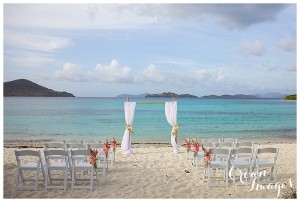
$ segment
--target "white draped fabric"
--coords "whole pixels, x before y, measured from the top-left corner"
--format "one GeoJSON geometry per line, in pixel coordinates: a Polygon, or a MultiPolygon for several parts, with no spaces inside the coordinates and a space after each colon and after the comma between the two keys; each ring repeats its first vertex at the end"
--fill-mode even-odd
{"type": "Polygon", "coordinates": [[[174,153],[178,153],[178,146],[176,142],[176,138],[173,134],[174,127],[176,126],[177,122],[177,102],[175,101],[173,102],[166,102],[165,105],[165,112],[168,123],[172,126],[173,126],[171,133],[171,143],[173,147],[174,153]]]}
{"type": "MultiPolygon", "coordinates": [[[[125,118],[126,124],[132,126],[134,115],[136,103],[134,102],[125,102],[124,105],[125,114],[125,118]]],[[[126,155],[132,154],[133,152],[131,148],[131,135],[128,129],[126,128],[124,133],[121,145],[121,149],[125,152],[126,155]]]]}

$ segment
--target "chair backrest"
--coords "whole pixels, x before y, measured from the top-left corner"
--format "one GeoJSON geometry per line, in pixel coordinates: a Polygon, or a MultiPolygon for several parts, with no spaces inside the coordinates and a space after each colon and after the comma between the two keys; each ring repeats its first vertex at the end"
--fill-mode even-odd
{"type": "Polygon", "coordinates": [[[222,161],[223,161],[228,163],[231,155],[231,149],[223,149],[217,148],[213,148],[209,150],[209,153],[212,155],[213,159],[219,155],[222,155],[222,161]]]}
{"type": "Polygon", "coordinates": [[[208,148],[214,148],[215,146],[216,145],[212,142],[204,142],[203,144],[202,142],[203,147],[207,149],[208,148]]]}
{"type": "Polygon", "coordinates": [[[48,166],[50,163],[50,159],[52,159],[51,157],[55,156],[56,157],[60,157],[66,161],[63,162],[66,162],[66,166],[67,166],[68,158],[68,151],[60,150],[44,150],[44,155],[46,163],[48,166]]]}
{"type": "MultiPolygon", "coordinates": [[[[266,154],[271,154],[271,156],[266,157],[268,158],[273,158],[275,164],[275,162],[276,162],[279,150],[279,148],[258,148],[256,152],[256,158],[259,159],[261,155],[266,154]]],[[[264,157],[265,159],[265,156],[264,157]]]]}
{"type": "Polygon", "coordinates": [[[45,147],[44,148],[46,151],[50,149],[49,148],[61,149],[64,150],[65,148],[63,143],[49,142],[51,143],[45,143],[45,147]]]}
{"type": "Polygon", "coordinates": [[[68,156],[68,151],[58,150],[47,150],[49,151],[45,150],[44,151],[44,156],[46,157],[55,155],[54,156],[60,155],[61,156],[68,156]]]}
{"type": "Polygon", "coordinates": [[[209,151],[209,153],[214,155],[217,154],[221,154],[228,155],[232,152],[231,151],[230,149],[225,149],[215,148],[211,148],[209,151]]]}
{"type": "Polygon", "coordinates": [[[252,148],[235,148],[237,149],[232,149],[231,154],[234,155],[243,153],[246,154],[247,153],[252,154],[252,150],[253,152],[252,148]]]}
{"type": "Polygon", "coordinates": [[[66,144],[66,150],[75,149],[86,149],[86,145],[79,143],[69,143],[71,144],[66,144]]]}
{"type": "Polygon", "coordinates": [[[228,148],[232,149],[234,147],[234,143],[232,142],[218,142],[220,143],[215,143],[215,147],[222,148],[228,148]]]}
{"type": "Polygon", "coordinates": [[[237,148],[248,147],[246,148],[252,147],[253,149],[254,143],[253,141],[250,142],[237,142],[235,147],[237,148]]]}
{"type": "Polygon", "coordinates": [[[234,143],[238,142],[238,138],[222,138],[222,142],[228,142],[233,143],[234,141],[234,143]]]}
{"type": "Polygon", "coordinates": [[[83,140],[79,139],[80,140],[75,140],[71,139],[73,140],[63,140],[63,144],[69,144],[78,143],[82,144],[83,142],[83,140]]]}
{"type": "Polygon", "coordinates": [[[21,150],[19,151],[15,150],[15,155],[18,166],[20,167],[22,163],[21,161],[22,161],[20,157],[26,156],[26,157],[30,156],[28,157],[34,157],[36,164],[37,162],[39,166],[42,165],[42,160],[41,155],[39,149],[38,151],[30,150],[21,150]]]}
{"type": "Polygon", "coordinates": [[[101,143],[101,141],[99,140],[82,140],[83,145],[84,144],[88,144],[101,143]]]}
{"type": "Polygon", "coordinates": [[[105,147],[104,146],[104,144],[100,143],[88,143],[87,146],[88,149],[97,149],[105,147]]]}
{"type": "Polygon", "coordinates": [[[209,143],[220,142],[220,139],[218,138],[204,138],[202,142],[203,143],[209,143]]]}

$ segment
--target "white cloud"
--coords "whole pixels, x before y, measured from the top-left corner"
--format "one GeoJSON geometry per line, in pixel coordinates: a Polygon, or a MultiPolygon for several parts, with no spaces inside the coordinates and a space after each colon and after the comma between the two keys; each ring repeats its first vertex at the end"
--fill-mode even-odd
{"type": "Polygon", "coordinates": [[[147,67],[147,68],[139,72],[138,76],[136,77],[135,81],[140,82],[152,83],[152,82],[156,83],[160,83],[166,81],[165,73],[161,71],[158,70],[155,65],[151,64],[147,67]]]}
{"type": "Polygon", "coordinates": [[[252,25],[264,22],[270,22],[275,21],[278,14],[287,7],[287,4],[190,4],[4,4],[4,26],[31,27],[37,27],[57,29],[87,29],[94,28],[98,29],[125,28],[134,28],[164,20],[180,20],[188,18],[198,20],[207,17],[227,27],[232,28],[244,29],[252,25]]]}
{"type": "Polygon", "coordinates": [[[62,70],[55,71],[54,74],[54,78],[58,80],[79,81],[83,81],[87,79],[86,76],[85,72],[83,71],[81,66],[79,65],[68,62],[64,64],[62,70]]]}
{"type": "Polygon", "coordinates": [[[44,28],[57,29],[94,29],[129,28],[135,28],[139,26],[157,21],[154,18],[137,16],[134,12],[130,12],[125,10],[122,11],[118,8],[125,6],[121,4],[4,4],[4,26],[44,28]]]}
{"type": "Polygon", "coordinates": [[[217,77],[216,80],[217,82],[221,82],[224,81],[225,75],[224,76],[224,71],[223,70],[219,70],[217,73],[217,77]]]}
{"type": "Polygon", "coordinates": [[[192,19],[197,20],[200,22],[206,17],[213,19],[217,23],[228,28],[233,29],[244,29],[253,25],[265,22],[270,22],[275,21],[278,14],[287,7],[287,4],[172,4],[154,5],[150,5],[129,7],[140,15],[147,16],[154,16],[158,19],[177,20],[192,19]]]}
{"type": "Polygon", "coordinates": [[[257,41],[253,42],[244,42],[240,45],[239,49],[243,52],[248,55],[255,56],[262,56],[265,50],[265,49],[263,45],[260,41],[257,41]]]}
{"type": "Polygon", "coordinates": [[[55,59],[53,59],[51,55],[47,54],[29,51],[8,50],[5,50],[4,55],[4,62],[5,64],[9,64],[20,67],[40,67],[46,65],[53,64],[55,63],[55,59]]]}
{"type": "Polygon", "coordinates": [[[97,64],[93,70],[85,70],[80,66],[82,65],[74,64],[69,62],[64,64],[61,70],[55,71],[54,74],[54,79],[59,80],[67,80],[77,82],[85,81],[90,82],[98,82],[98,81],[106,83],[129,83],[133,82],[133,77],[131,72],[131,68],[126,66],[122,67],[119,67],[119,64],[117,60],[113,59],[110,64],[106,65],[101,64],[97,64]]]}
{"type": "Polygon", "coordinates": [[[278,43],[277,44],[278,47],[285,51],[290,52],[296,52],[296,40],[293,38],[289,36],[286,37],[281,39],[280,39],[278,43]]]}
{"type": "Polygon", "coordinates": [[[174,85],[172,84],[188,85],[192,85],[197,84],[202,81],[209,78],[210,74],[207,70],[203,69],[196,69],[188,71],[179,71],[174,69],[170,70],[159,70],[155,65],[151,64],[148,67],[140,71],[135,78],[135,82],[138,83],[160,83],[174,85]]]}
{"type": "Polygon", "coordinates": [[[119,62],[115,59],[113,59],[109,65],[97,64],[94,70],[88,73],[89,76],[93,77],[98,80],[110,83],[131,83],[133,79],[131,68],[126,66],[122,67],[119,67],[119,62]]]}
{"type": "Polygon", "coordinates": [[[71,39],[67,38],[56,37],[45,35],[36,34],[30,33],[25,33],[17,32],[9,30],[5,30],[4,35],[4,43],[15,48],[19,48],[28,50],[41,51],[45,52],[52,51],[69,46],[71,43],[71,39]]]}

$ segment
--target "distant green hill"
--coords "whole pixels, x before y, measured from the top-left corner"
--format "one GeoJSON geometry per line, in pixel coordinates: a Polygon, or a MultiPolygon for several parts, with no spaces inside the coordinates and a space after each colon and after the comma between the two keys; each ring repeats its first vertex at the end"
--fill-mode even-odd
{"type": "Polygon", "coordinates": [[[297,100],[297,95],[295,94],[291,95],[289,95],[285,97],[284,96],[284,100],[297,100]]]}
{"type": "Polygon", "coordinates": [[[75,97],[73,94],[65,92],[60,92],[52,90],[25,79],[20,79],[8,82],[4,82],[4,96],[10,96],[29,97],[75,97]]]}
{"type": "Polygon", "coordinates": [[[239,94],[235,95],[224,95],[218,96],[216,95],[202,96],[201,99],[257,99],[258,97],[252,95],[248,95],[239,94]]]}
{"type": "Polygon", "coordinates": [[[173,97],[186,98],[198,98],[197,96],[188,94],[178,94],[170,92],[164,92],[160,94],[149,94],[145,96],[146,98],[161,97],[171,97],[175,98],[173,97]]]}

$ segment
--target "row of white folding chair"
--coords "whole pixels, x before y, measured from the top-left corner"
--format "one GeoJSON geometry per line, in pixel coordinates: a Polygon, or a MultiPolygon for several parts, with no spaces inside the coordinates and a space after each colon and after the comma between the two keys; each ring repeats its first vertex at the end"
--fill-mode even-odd
{"type": "Polygon", "coordinates": [[[254,143],[253,141],[250,141],[246,142],[204,142],[202,143],[203,147],[208,148],[238,148],[249,147],[254,148],[254,143]]]}
{"type": "MultiPolygon", "coordinates": [[[[279,150],[278,148],[258,148],[254,153],[252,148],[243,148],[229,149],[211,148],[209,151],[215,161],[213,161],[208,165],[208,187],[215,186],[219,186],[221,185],[212,184],[210,177],[211,171],[209,169],[218,167],[225,169],[226,172],[224,176],[226,188],[228,185],[228,170],[231,166],[231,175],[233,182],[233,186],[235,186],[235,169],[240,169],[238,170],[247,169],[248,174],[249,173],[255,170],[256,173],[258,173],[258,177],[257,179],[259,182],[261,174],[259,174],[261,168],[270,168],[270,176],[269,180],[276,181],[277,171],[276,162],[279,150]],[[264,154],[271,154],[271,157],[267,158],[261,156],[264,154]],[[229,157],[227,156],[229,152],[229,157]],[[224,166],[227,165],[227,168],[224,166]]],[[[197,163],[197,167],[204,168],[204,161],[199,161],[198,159],[197,163]]],[[[207,169],[203,169],[203,181],[205,180],[206,170],[207,169]]],[[[204,157],[203,155],[199,155],[200,158],[204,157]]],[[[248,182],[251,183],[251,181],[248,182]]]]}
{"type": "Polygon", "coordinates": [[[202,141],[202,143],[215,142],[233,142],[237,143],[238,142],[238,138],[203,138],[202,141]]]}
{"type": "Polygon", "coordinates": [[[48,189],[63,188],[66,192],[67,178],[69,173],[71,173],[71,190],[76,189],[88,189],[93,190],[94,172],[95,171],[97,183],[98,181],[97,174],[97,170],[94,170],[93,165],[90,164],[88,160],[90,156],[90,152],[86,149],[80,150],[71,150],[70,151],[58,150],[54,150],[44,151],[45,158],[46,162],[46,166],[45,168],[46,172],[45,187],[46,191],[48,189]],[[64,186],[57,186],[51,185],[51,181],[56,180],[62,180],[60,179],[53,179],[51,174],[51,170],[64,171],[64,176],[63,180],[64,182],[64,186]],[[77,179],[77,174],[79,170],[82,176],[84,175],[84,171],[88,171],[89,179],[77,179]],[[53,156],[59,156],[65,160],[61,162],[52,162],[51,160],[53,156]],[[89,186],[76,185],[78,181],[90,181],[89,186]]]}
{"type": "MultiPolygon", "coordinates": [[[[70,150],[70,157],[67,151],[59,150],[54,150],[48,151],[44,150],[44,153],[46,164],[43,163],[41,156],[40,151],[26,150],[16,151],[15,149],[15,154],[17,162],[16,190],[24,189],[28,189],[37,191],[38,186],[40,171],[42,171],[43,176],[45,183],[45,189],[62,189],[66,190],[68,172],[72,173],[71,174],[72,185],[71,186],[72,190],[78,188],[80,189],[87,188],[93,191],[94,170],[93,166],[87,161],[76,162],[78,156],[89,158],[90,154],[88,150],[70,150]],[[84,171],[87,170],[90,175],[90,186],[84,186],[76,185],[77,181],[84,179],[76,179],[76,175],[77,171],[84,171]],[[59,178],[57,179],[52,178],[51,172],[52,170],[64,171],[64,179],[59,178]],[[25,171],[36,171],[35,179],[28,179],[28,176],[26,175],[27,179],[25,179],[23,173],[25,171]],[[53,180],[64,180],[64,186],[56,186],[51,184],[53,180]],[[58,162],[52,162],[51,160],[53,156],[58,156],[64,159],[64,161],[58,162]],[[26,185],[25,181],[35,181],[34,185],[26,185]],[[24,157],[30,158],[25,161],[24,157]],[[20,185],[21,182],[24,185],[20,185]]],[[[96,178],[97,180],[97,170],[95,170],[96,178]]]]}
{"type": "MultiPolygon", "coordinates": [[[[86,144],[76,143],[67,144],[57,143],[45,143],[45,150],[49,150],[50,148],[61,149],[66,151],[70,151],[71,149],[75,150],[82,149],[80,150],[91,149],[98,149],[99,153],[98,164],[101,165],[102,165],[102,171],[101,173],[99,169],[99,174],[105,175],[108,170],[108,166],[109,164],[113,166],[114,164],[114,160],[116,159],[110,158],[106,158],[106,157],[102,149],[105,146],[101,143],[90,143],[86,144]]],[[[61,157],[53,155],[51,158],[60,159],[61,157]]],[[[77,160],[79,161],[83,158],[80,156],[76,156],[77,160]]]]}
{"type": "Polygon", "coordinates": [[[102,140],[98,140],[100,139],[96,140],[95,139],[91,140],[77,139],[76,140],[70,139],[72,140],[62,140],[62,143],[66,144],[77,143],[83,144],[94,143],[101,143],[105,142],[102,140]]]}

